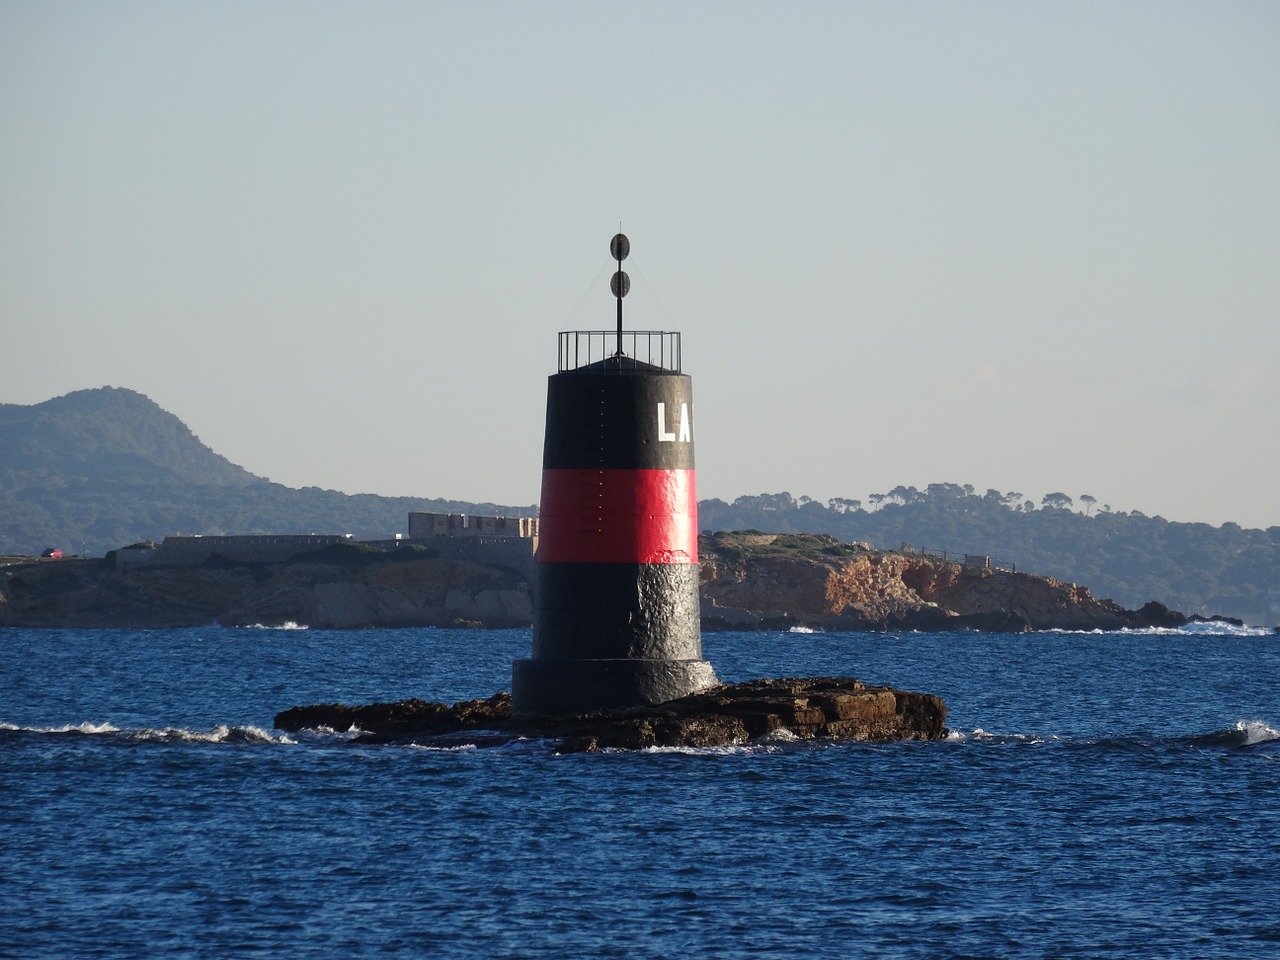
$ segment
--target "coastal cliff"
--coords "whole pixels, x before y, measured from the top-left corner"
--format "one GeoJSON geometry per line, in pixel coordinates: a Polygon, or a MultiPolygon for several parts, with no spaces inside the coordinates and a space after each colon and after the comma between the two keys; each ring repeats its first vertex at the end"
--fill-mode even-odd
{"type": "Polygon", "coordinates": [[[121,570],[107,560],[69,560],[20,564],[0,568],[0,625],[29,626],[160,628],[218,623],[226,625],[277,625],[291,622],[324,629],[421,626],[509,628],[529,625],[532,615],[531,591],[525,575],[502,566],[434,556],[428,551],[407,550],[391,554],[363,553],[353,547],[341,547],[279,563],[233,563],[216,559],[197,566],[140,566],[121,570]]]}
{"type": "Polygon", "coordinates": [[[828,535],[751,533],[717,533],[701,541],[703,629],[737,629],[803,627],[833,631],[936,630],[972,629],[1014,631],[1053,629],[1078,630],[1112,630],[1144,626],[1181,626],[1190,619],[1154,601],[1137,611],[1127,610],[1109,599],[1094,599],[1087,587],[1049,577],[950,561],[922,554],[878,551],[865,544],[843,543],[828,535]]]}
{"type": "MultiPolygon", "coordinates": [[[[437,555],[429,548],[410,546],[383,553],[343,544],[280,563],[235,563],[215,557],[199,566],[142,565],[122,568],[109,560],[28,560],[0,566],[0,626],[153,628],[209,624],[240,625],[296,623],[330,629],[417,626],[510,628],[528,626],[533,616],[532,588],[525,569],[437,555]]],[[[809,629],[853,631],[978,629],[1000,631],[1043,629],[1111,630],[1144,626],[1180,626],[1190,619],[1153,601],[1136,612],[1093,597],[1086,587],[1036,575],[966,565],[913,553],[883,552],[823,535],[780,535],[753,533],[717,533],[700,538],[702,629],[809,629]]]]}

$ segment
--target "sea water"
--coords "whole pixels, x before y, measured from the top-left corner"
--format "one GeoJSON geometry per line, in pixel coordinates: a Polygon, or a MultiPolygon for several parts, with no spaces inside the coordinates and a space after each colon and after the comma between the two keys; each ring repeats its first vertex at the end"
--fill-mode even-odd
{"type": "Polygon", "coordinates": [[[1112,634],[707,634],[703,648],[725,681],[768,676],[841,675],[942,695],[949,707],[950,738],[942,742],[826,745],[786,739],[722,748],[559,755],[542,740],[463,750],[358,744],[349,730],[283,734],[271,728],[274,713],[302,703],[469,699],[509,688],[510,660],[529,655],[529,631],[202,629],[156,631],[0,630],[0,956],[19,958],[676,957],[1089,957],[1254,958],[1280,955],[1280,637],[1263,631],[1201,629],[1112,634]]]}

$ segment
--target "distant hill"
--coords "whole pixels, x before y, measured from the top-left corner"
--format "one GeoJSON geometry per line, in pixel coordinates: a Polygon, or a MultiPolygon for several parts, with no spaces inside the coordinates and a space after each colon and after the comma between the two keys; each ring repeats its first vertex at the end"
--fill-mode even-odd
{"type": "MultiPolygon", "coordinates": [[[[537,507],[446,500],[352,495],[311,487],[295,490],[254,475],[210,450],[177,418],[134,390],[105,387],[79,391],[32,406],[0,405],[0,554],[32,555],[54,546],[69,554],[97,556],[132,542],[175,534],[350,533],[360,539],[380,539],[405,530],[409,511],[534,516],[537,507]]],[[[1275,625],[1280,614],[1280,527],[1250,531],[1230,522],[1218,527],[1094,508],[1094,500],[1050,493],[1038,507],[1018,494],[938,482],[924,490],[903,486],[861,502],[839,498],[823,503],[784,493],[699,502],[700,527],[706,530],[761,530],[772,533],[823,533],[893,551],[908,543],[916,549],[985,555],[1016,564],[1017,569],[1082,584],[1132,610],[1155,598],[1187,613],[1235,615],[1253,623],[1275,625]]]]}
{"type": "Polygon", "coordinates": [[[266,482],[210,450],[177,418],[140,393],[128,389],[107,387],[81,390],[31,406],[0,404],[0,437],[5,491],[13,478],[57,478],[65,482],[84,478],[103,483],[183,483],[201,486],[249,487],[266,482]]]}
{"type": "Polygon", "coordinates": [[[350,533],[361,539],[385,538],[405,530],[409,511],[519,515],[534,515],[535,506],[519,507],[451,500],[353,495],[311,487],[296,490],[252,474],[206,447],[181,420],[141,394],[127,389],[105,387],[78,391],[31,406],[0,404],[0,554],[30,555],[53,545],[68,553],[98,556],[129,543],[180,533],[350,533]]]}

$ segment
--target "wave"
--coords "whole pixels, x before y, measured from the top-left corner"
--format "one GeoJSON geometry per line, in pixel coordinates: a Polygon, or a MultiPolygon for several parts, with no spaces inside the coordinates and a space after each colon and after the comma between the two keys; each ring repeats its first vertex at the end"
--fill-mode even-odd
{"type": "Polygon", "coordinates": [[[665,754],[675,754],[701,756],[733,756],[754,755],[776,752],[776,745],[765,741],[754,741],[749,743],[715,746],[654,746],[631,750],[620,748],[604,748],[601,752],[606,754],[615,753],[665,754]]]}
{"type": "Polygon", "coordinates": [[[255,726],[218,725],[208,730],[199,730],[177,727],[151,728],[121,728],[113,724],[88,722],[44,727],[26,727],[0,722],[0,734],[27,736],[73,737],[102,737],[122,742],[139,743],[149,742],[166,743],[261,744],[285,744],[297,742],[283,732],[271,731],[255,726]]]}
{"type": "Polygon", "coordinates": [[[1099,629],[1085,630],[1051,629],[1040,632],[1048,633],[1072,635],[1129,636],[1178,636],[1201,637],[1280,637],[1272,628],[1216,622],[1195,622],[1179,627],[1155,627],[1125,628],[1117,630],[1103,630],[1099,629]]]}
{"type": "Polygon", "coordinates": [[[1235,723],[1234,727],[1201,735],[1186,738],[1185,742],[1193,746],[1214,747],[1248,747],[1280,740],[1280,730],[1260,720],[1240,720],[1235,723]]]}
{"type": "Polygon", "coordinates": [[[968,732],[948,728],[946,742],[969,742],[994,745],[1013,744],[1025,744],[1029,745],[1060,742],[1062,738],[1055,735],[1025,734],[1015,733],[1009,734],[989,732],[980,727],[968,732]]]}
{"type": "Polygon", "coordinates": [[[290,620],[279,624],[268,624],[258,623],[245,625],[244,629],[255,629],[279,631],[292,630],[310,630],[309,625],[290,620]]]}
{"type": "Polygon", "coordinates": [[[404,745],[409,749],[418,751],[452,753],[472,751],[479,749],[479,745],[472,743],[458,743],[446,745],[436,745],[411,742],[404,745]]]}
{"type": "Polygon", "coordinates": [[[1188,624],[1180,628],[1180,632],[1190,635],[1233,636],[1251,637],[1258,636],[1278,636],[1274,628],[1262,626],[1238,625],[1220,622],[1199,622],[1188,624]]]}
{"type": "Polygon", "coordinates": [[[1122,734],[1110,736],[1075,737],[1050,734],[1006,733],[994,733],[978,728],[968,731],[953,729],[948,731],[946,742],[988,745],[1042,745],[1049,744],[1073,747],[1109,748],[1125,750],[1157,748],[1163,746],[1213,748],[1250,747],[1261,744],[1280,742],[1280,730],[1261,720],[1240,720],[1230,727],[1201,734],[1168,737],[1146,734],[1122,734]]]}

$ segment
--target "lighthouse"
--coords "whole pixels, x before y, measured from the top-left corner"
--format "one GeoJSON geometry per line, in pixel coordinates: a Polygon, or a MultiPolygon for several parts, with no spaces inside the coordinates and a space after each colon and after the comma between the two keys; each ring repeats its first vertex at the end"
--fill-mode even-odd
{"type": "Polygon", "coordinates": [[[618,308],[613,331],[571,331],[559,333],[557,372],[548,381],[531,658],[513,663],[513,709],[521,715],[562,715],[658,704],[716,686],[719,680],[701,652],[692,384],[683,367],[679,332],[623,330],[622,303],[631,283],[621,264],[629,254],[629,239],[619,232],[609,246],[617,267],[610,284],[618,308]]]}

